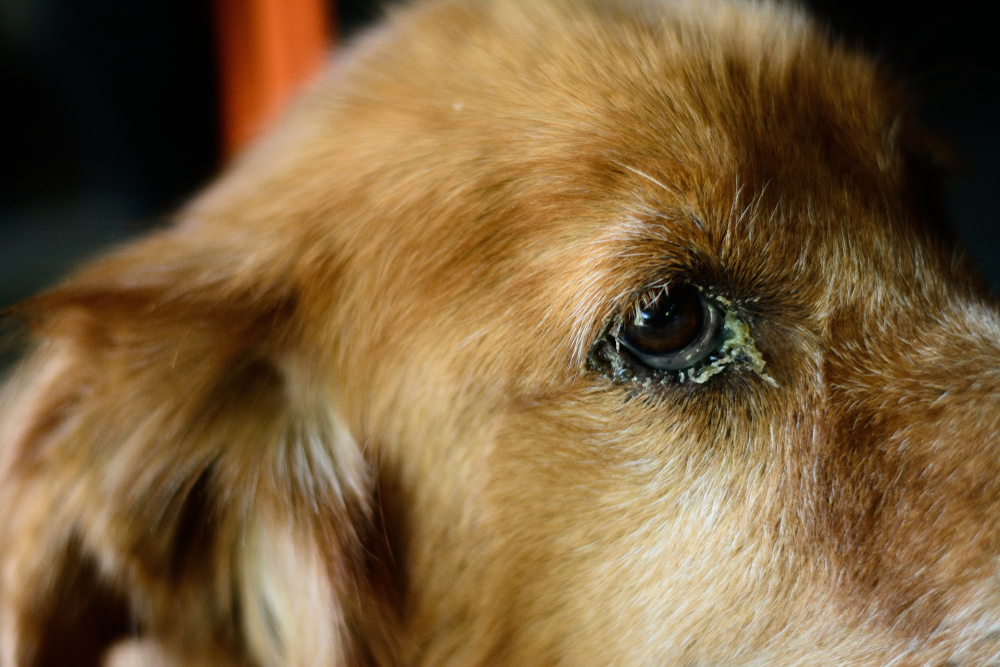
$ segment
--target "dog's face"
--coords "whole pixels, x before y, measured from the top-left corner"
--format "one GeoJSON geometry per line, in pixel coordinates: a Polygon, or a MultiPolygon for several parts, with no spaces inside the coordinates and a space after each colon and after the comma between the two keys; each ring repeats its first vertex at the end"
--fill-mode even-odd
{"type": "Polygon", "coordinates": [[[9,391],[0,496],[7,504],[1,627],[7,665],[52,661],[54,633],[117,636],[82,610],[126,607],[142,633],[191,661],[233,659],[263,664],[562,665],[985,665],[1000,654],[998,390],[1000,319],[944,234],[934,192],[933,147],[910,122],[901,93],[866,58],[829,42],[796,12],[750,5],[438,3],[405,12],[357,46],[272,138],[186,211],[177,227],[110,258],[24,309],[48,340],[9,391]]]}

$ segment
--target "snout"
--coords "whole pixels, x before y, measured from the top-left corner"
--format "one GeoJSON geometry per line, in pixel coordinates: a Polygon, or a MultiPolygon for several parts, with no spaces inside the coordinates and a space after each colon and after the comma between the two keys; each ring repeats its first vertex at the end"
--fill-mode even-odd
{"type": "Polygon", "coordinates": [[[823,412],[828,450],[819,460],[815,488],[822,528],[818,535],[845,575],[845,591],[859,617],[931,642],[952,645],[957,664],[984,664],[981,660],[997,658],[1000,621],[1000,429],[1000,333],[997,313],[984,305],[957,304],[942,300],[917,310],[907,309],[872,326],[857,326],[857,316],[835,319],[823,370],[826,396],[823,412]],[[913,312],[934,314],[915,319],[913,312]]]}

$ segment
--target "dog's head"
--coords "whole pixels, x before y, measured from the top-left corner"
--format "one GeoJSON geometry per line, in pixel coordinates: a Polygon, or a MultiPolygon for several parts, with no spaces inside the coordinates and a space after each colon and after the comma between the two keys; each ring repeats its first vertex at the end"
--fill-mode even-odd
{"type": "Polygon", "coordinates": [[[421,665],[864,665],[983,664],[999,655],[1000,374],[1000,318],[947,237],[936,200],[933,146],[910,121],[903,94],[869,59],[830,41],[797,11],[749,4],[499,2],[434,2],[403,12],[357,44],[271,138],[183,213],[178,225],[104,261],[23,309],[46,338],[7,412],[6,481],[10,546],[5,546],[6,634],[28,656],[56,626],[45,597],[18,592],[32,576],[60,587],[31,568],[40,552],[96,562],[94,580],[126,600],[142,631],[194,651],[209,645],[271,665],[338,659],[421,665]]]}

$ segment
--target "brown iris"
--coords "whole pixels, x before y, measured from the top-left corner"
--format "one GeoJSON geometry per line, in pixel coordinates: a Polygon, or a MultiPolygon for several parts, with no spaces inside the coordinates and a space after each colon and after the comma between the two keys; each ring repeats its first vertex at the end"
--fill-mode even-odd
{"type": "Polygon", "coordinates": [[[658,370],[683,370],[691,367],[706,357],[718,347],[723,317],[717,306],[708,302],[698,290],[685,284],[669,289],[662,290],[656,297],[625,323],[618,337],[619,341],[646,365],[658,370]]]}

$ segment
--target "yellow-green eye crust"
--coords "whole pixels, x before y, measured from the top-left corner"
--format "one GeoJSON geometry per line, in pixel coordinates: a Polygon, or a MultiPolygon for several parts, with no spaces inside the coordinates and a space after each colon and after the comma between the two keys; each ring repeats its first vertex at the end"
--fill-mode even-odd
{"type": "Polygon", "coordinates": [[[685,285],[664,289],[651,301],[624,322],[616,338],[627,349],[642,363],[653,369],[678,371],[690,369],[719,348],[720,334],[725,318],[719,307],[709,301],[695,288],[685,285]]]}

